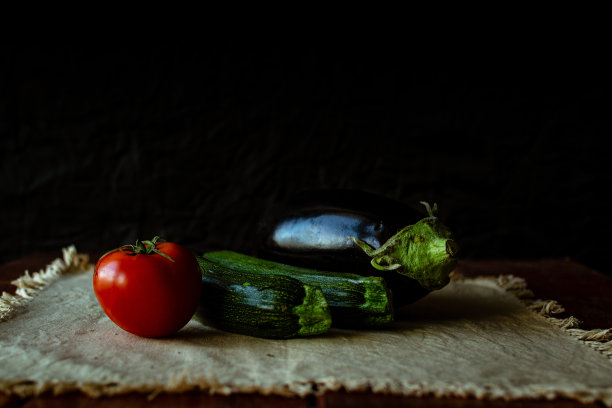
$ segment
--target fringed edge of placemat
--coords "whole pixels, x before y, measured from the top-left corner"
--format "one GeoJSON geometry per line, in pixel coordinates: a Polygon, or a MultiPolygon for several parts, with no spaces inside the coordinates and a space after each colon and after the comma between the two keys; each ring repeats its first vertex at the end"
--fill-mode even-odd
{"type": "Polygon", "coordinates": [[[244,384],[223,384],[213,375],[206,378],[188,379],[183,377],[172,378],[170,382],[162,386],[158,384],[126,385],[115,383],[86,383],[66,382],[0,381],[0,390],[23,398],[45,395],[58,395],[75,392],[79,392],[86,396],[93,398],[109,397],[133,393],[141,394],[151,401],[161,394],[174,394],[188,392],[203,392],[210,395],[229,396],[235,394],[248,394],[273,395],[291,398],[304,398],[311,395],[321,396],[328,392],[360,392],[417,398],[423,397],[446,398],[474,398],[478,400],[503,401],[530,400],[548,400],[569,399],[583,404],[600,403],[607,407],[612,407],[612,387],[600,390],[562,389],[535,384],[521,387],[479,386],[470,383],[462,384],[437,383],[433,384],[392,381],[377,381],[365,380],[339,381],[335,378],[323,378],[318,380],[277,384],[266,387],[244,384]]]}
{"type": "Polygon", "coordinates": [[[47,286],[59,278],[62,274],[81,272],[89,268],[89,256],[85,254],[81,254],[77,253],[76,247],[73,245],[62,249],[62,258],[57,258],[44,268],[37,272],[31,273],[26,269],[24,275],[13,281],[11,283],[17,287],[15,295],[4,292],[0,298],[0,322],[8,319],[47,286]]]}
{"type": "Polygon", "coordinates": [[[534,294],[528,287],[527,282],[523,278],[512,275],[487,276],[471,277],[467,278],[459,274],[453,274],[452,279],[457,281],[468,279],[482,279],[494,281],[499,287],[512,294],[529,310],[542,317],[569,335],[598,351],[607,358],[612,361],[612,328],[585,330],[580,328],[581,322],[578,318],[572,316],[565,318],[554,317],[567,311],[560,303],[555,300],[546,300],[536,298],[534,294]]]}

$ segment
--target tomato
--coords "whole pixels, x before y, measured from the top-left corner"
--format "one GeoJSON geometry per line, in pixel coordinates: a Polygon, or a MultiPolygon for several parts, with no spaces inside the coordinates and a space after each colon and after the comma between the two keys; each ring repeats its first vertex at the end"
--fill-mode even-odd
{"type": "Polygon", "coordinates": [[[171,334],[185,326],[194,314],[199,301],[201,286],[201,274],[195,256],[185,247],[169,242],[157,242],[158,236],[154,240],[138,242],[134,245],[126,245],[102,256],[96,265],[93,278],[93,288],[98,301],[109,318],[121,328],[136,335],[144,337],[159,337],[171,334]]]}

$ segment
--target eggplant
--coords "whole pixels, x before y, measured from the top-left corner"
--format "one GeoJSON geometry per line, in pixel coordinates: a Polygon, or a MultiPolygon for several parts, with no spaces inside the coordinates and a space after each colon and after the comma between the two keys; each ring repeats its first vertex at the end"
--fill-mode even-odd
{"type": "Polygon", "coordinates": [[[303,267],[332,271],[350,272],[364,276],[382,276],[393,293],[394,306],[400,306],[414,302],[432,291],[443,287],[450,281],[449,274],[456,267],[459,248],[450,230],[437,218],[437,206],[423,203],[426,214],[403,203],[370,193],[352,190],[311,190],[300,193],[263,216],[258,226],[254,254],[261,258],[303,267]]]}

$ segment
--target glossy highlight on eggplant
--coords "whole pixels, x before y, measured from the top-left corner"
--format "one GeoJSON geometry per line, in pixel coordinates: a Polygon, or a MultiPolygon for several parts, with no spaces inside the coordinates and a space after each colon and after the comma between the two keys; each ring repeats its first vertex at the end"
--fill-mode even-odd
{"type": "Polygon", "coordinates": [[[451,232],[436,216],[437,207],[424,206],[422,211],[393,200],[365,192],[350,190],[314,190],[301,193],[277,207],[263,218],[258,229],[256,254],[260,257],[300,266],[384,277],[393,292],[395,306],[409,303],[449,283],[448,274],[455,268],[458,247],[451,232]]]}
{"type": "Polygon", "coordinates": [[[346,237],[357,235],[367,237],[367,243],[372,246],[379,247],[381,243],[375,232],[380,229],[381,224],[374,225],[364,218],[357,216],[348,216],[348,214],[316,214],[284,220],[280,224],[273,232],[272,241],[279,246],[301,250],[316,250],[322,248],[345,250],[354,247],[353,242],[346,237]]]}

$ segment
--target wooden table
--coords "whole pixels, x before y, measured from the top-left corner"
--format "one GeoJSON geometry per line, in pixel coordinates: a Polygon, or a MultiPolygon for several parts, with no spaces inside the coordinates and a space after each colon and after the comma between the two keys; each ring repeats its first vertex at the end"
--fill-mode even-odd
{"type": "MultiPolygon", "coordinates": [[[[46,395],[34,398],[21,399],[17,397],[0,394],[0,408],[11,407],[106,407],[173,406],[232,407],[255,406],[290,407],[483,407],[601,407],[597,404],[582,404],[567,400],[523,400],[508,402],[496,400],[490,401],[480,401],[473,399],[424,397],[420,398],[393,396],[362,392],[357,393],[329,392],[321,396],[304,398],[290,398],[275,396],[264,396],[255,394],[224,396],[190,392],[182,394],[161,394],[151,401],[141,394],[129,394],[116,397],[93,399],[77,393],[58,396],[46,395]]],[[[612,278],[571,260],[548,259],[533,261],[498,260],[462,260],[457,271],[467,276],[511,274],[524,278],[537,298],[558,300],[567,310],[561,317],[574,316],[581,319],[583,329],[612,328],[612,278]]],[[[38,271],[61,254],[57,253],[34,253],[0,266],[0,291],[14,293],[15,289],[10,282],[23,274],[26,269],[32,272],[38,271]]]]}

